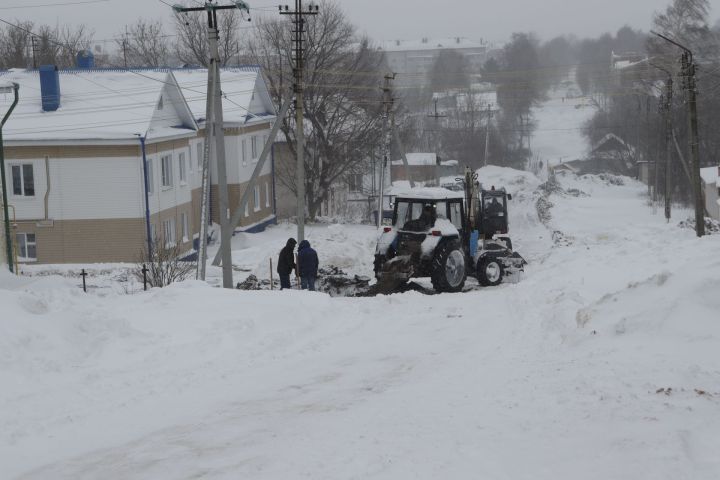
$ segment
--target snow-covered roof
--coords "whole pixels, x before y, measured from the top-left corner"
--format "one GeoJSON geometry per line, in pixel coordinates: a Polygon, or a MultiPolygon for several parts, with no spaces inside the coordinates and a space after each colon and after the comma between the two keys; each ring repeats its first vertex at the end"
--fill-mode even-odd
{"type": "MultiPolygon", "coordinates": [[[[4,127],[3,134],[8,142],[103,140],[107,141],[132,139],[142,136],[153,139],[193,134],[204,120],[207,77],[207,69],[72,69],[59,71],[60,107],[55,111],[43,111],[41,102],[40,75],[38,71],[15,69],[0,73],[0,81],[19,83],[19,104],[4,127]]],[[[224,119],[228,124],[240,124],[274,117],[274,110],[258,67],[245,68],[223,69],[221,73],[224,119]]],[[[0,111],[5,111],[13,101],[13,94],[0,94],[0,111]]]]}
{"type": "Polygon", "coordinates": [[[418,187],[416,188],[406,188],[408,189],[396,188],[392,189],[392,195],[403,198],[418,199],[425,199],[436,200],[451,199],[464,198],[463,191],[454,191],[439,187],[418,187]]]}
{"type": "Polygon", "coordinates": [[[720,166],[714,166],[712,167],[705,167],[700,169],[700,173],[704,183],[709,184],[714,184],[720,185],[720,166]]]}
{"type": "Polygon", "coordinates": [[[445,160],[440,162],[440,164],[444,166],[457,166],[459,162],[457,161],[459,160],[445,160]]]}
{"type": "MultiPolygon", "coordinates": [[[[102,139],[126,139],[146,134],[150,127],[152,118],[164,86],[173,81],[167,71],[144,71],[138,75],[122,70],[59,70],[60,96],[60,107],[55,111],[43,111],[41,101],[40,78],[39,72],[34,70],[11,70],[0,74],[0,80],[19,83],[19,103],[7,122],[3,131],[6,141],[102,139]]],[[[12,94],[0,95],[0,110],[5,110],[12,103],[12,94]]],[[[193,130],[194,125],[186,125],[182,130],[189,132],[193,130]]]]}
{"type": "MultiPolygon", "coordinates": [[[[265,120],[274,116],[275,110],[259,68],[260,67],[249,67],[221,68],[221,88],[223,92],[223,110],[224,122],[239,125],[259,120],[265,120]]],[[[206,92],[208,76],[207,69],[178,69],[173,72],[181,88],[194,117],[198,123],[203,123],[206,115],[206,92]]]]}
{"type": "Polygon", "coordinates": [[[444,37],[442,38],[426,38],[411,40],[395,40],[382,42],[380,46],[381,50],[390,52],[397,51],[418,51],[444,49],[488,49],[487,43],[472,40],[462,37],[444,37]]]}
{"type": "MultiPolygon", "coordinates": [[[[407,153],[406,155],[407,161],[409,166],[430,166],[437,165],[437,155],[434,153],[407,153]]],[[[391,165],[405,165],[402,159],[397,160],[393,160],[391,165]]]]}

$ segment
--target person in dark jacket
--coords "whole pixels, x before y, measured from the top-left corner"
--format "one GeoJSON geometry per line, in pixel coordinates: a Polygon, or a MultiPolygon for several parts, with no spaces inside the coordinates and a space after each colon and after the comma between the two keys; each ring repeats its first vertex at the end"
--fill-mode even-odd
{"type": "Polygon", "coordinates": [[[298,250],[298,271],[301,278],[301,285],[302,289],[307,289],[311,291],[315,291],[315,282],[317,275],[319,262],[317,254],[315,250],[311,248],[310,243],[306,240],[302,240],[299,245],[298,250]]]}
{"type": "Polygon", "coordinates": [[[296,269],[294,253],[294,249],[297,242],[294,238],[289,238],[284,248],[280,252],[277,265],[277,272],[280,278],[281,289],[291,289],[290,280],[290,275],[294,268],[296,269]]]}

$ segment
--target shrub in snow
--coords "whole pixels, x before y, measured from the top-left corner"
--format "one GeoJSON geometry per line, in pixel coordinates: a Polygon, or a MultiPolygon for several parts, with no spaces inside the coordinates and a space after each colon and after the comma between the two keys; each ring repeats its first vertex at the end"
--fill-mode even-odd
{"type": "Polygon", "coordinates": [[[197,263],[181,260],[180,258],[184,252],[178,244],[169,244],[155,238],[152,244],[152,253],[148,252],[147,245],[143,247],[134,273],[137,279],[141,282],[143,281],[143,265],[147,268],[147,279],[150,286],[155,287],[163,287],[175,282],[185,280],[195,269],[197,263]]]}

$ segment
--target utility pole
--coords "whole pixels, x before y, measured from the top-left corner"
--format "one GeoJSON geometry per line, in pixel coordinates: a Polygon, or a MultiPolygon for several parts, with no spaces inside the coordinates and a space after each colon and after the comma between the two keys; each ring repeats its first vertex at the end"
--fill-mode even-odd
{"type": "Polygon", "coordinates": [[[666,89],[664,110],[665,122],[665,145],[666,149],[665,168],[665,184],[664,188],[665,198],[665,218],[668,223],[671,217],[672,174],[672,146],[671,142],[672,128],[672,106],[673,84],[672,76],[668,73],[668,78],[666,84],[666,89]]]}
{"type": "Polygon", "coordinates": [[[287,5],[279,7],[279,14],[284,15],[291,15],[294,28],[293,37],[295,64],[293,70],[295,81],[294,85],[296,124],[296,163],[297,217],[297,241],[301,242],[304,238],[305,210],[305,167],[304,162],[303,89],[303,45],[305,29],[305,15],[317,15],[319,11],[319,6],[312,3],[308,5],[307,10],[303,9],[302,0],[295,0],[295,10],[291,11],[287,5]]]}
{"type": "Polygon", "coordinates": [[[210,184],[209,179],[209,166],[211,153],[215,152],[215,158],[218,171],[219,216],[221,231],[220,256],[222,261],[223,281],[223,288],[233,288],[233,279],[231,245],[232,231],[229,220],[229,215],[223,117],[221,84],[220,77],[220,57],[218,47],[219,32],[216,11],[236,8],[249,14],[249,7],[243,0],[238,0],[232,5],[217,5],[208,0],[203,6],[187,8],[175,4],[172,9],[177,13],[185,13],[197,11],[205,11],[207,15],[210,56],[208,67],[208,81],[205,130],[205,138],[201,198],[200,248],[198,254],[197,278],[204,280],[207,260],[207,231],[210,184]],[[213,136],[215,141],[214,149],[211,147],[213,136]]]}
{"type": "Polygon", "coordinates": [[[487,109],[487,117],[486,136],[485,140],[484,159],[483,166],[487,166],[489,151],[490,127],[491,119],[493,115],[490,104],[488,104],[487,109]]]}
{"type": "Polygon", "coordinates": [[[675,41],[661,34],[652,31],[650,32],[666,41],[682,49],[684,53],[681,58],[683,85],[687,92],[688,96],[688,109],[690,136],[689,140],[691,157],[691,182],[693,189],[695,208],[696,236],[701,237],[705,235],[704,212],[704,202],[700,172],[699,146],[698,131],[697,108],[697,91],[695,73],[695,66],[691,50],[675,41]]]}
{"type": "Polygon", "coordinates": [[[392,135],[390,121],[390,114],[394,101],[392,97],[391,86],[391,81],[395,78],[395,73],[384,75],[384,84],[382,88],[383,94],[383,104],[384,108],[383,115],[383,123],[385,131],[385,141],[383,145],[382,161],[380,166],[379,185],[378,207],[376,220],[378,229],[382,226],[382,222],[384,206],[383,204],[385,176],[388,163],[388,159],[390,154],[390,147],[392,139],[392,135]]]}
{"type": "Polygon", "coordinates": [[[33,65],[33,69],[37,69],[37,63],[38,49],[37,38],[35,35],[31,35],[31,45],[32,51],[33,65]]]}
{"type": "MultiPolygon", "coordinates": [[[[447,117],[447,115],[438,113],[437,105],[438,103],[438,99],[434,97],[434,113],[428,114],[428,117],[435,119],[435,125],[434,134],[436,154],[438,153],[439,147],[439,131],[437,123],[438,119],[447,117]]],[[[407,166],[406,171],[407,173],[407,166]]]]}

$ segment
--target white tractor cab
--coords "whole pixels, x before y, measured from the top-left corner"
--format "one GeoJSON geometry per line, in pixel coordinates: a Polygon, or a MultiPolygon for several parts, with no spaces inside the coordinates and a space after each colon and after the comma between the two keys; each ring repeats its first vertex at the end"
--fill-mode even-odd
{"type": "Polygon", "coordinates": [[[515,275],[523,270],[526,261],[513,250],[508,231],[507,201],[512,198],[503,188],[484,190],[477,181],[477,175],[466,168],[465,177],[457,180],[465,185],[463,191],[452,191],[442,188],[428,188],[412,189],[408,193],[396,196],[393,207],[392,226],[384,226],[376,247],[374,268],[381,290],[392,291],[412,277],[430,277],[435,290],[439,292],[456,292],[462,290],[467,275],[474,275],[482,285],[498,285],[507,277],[515,275]]]}

